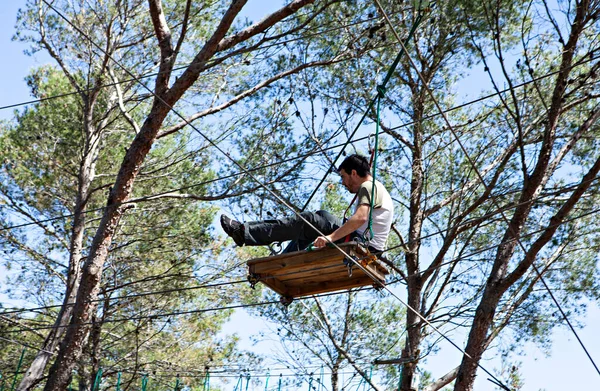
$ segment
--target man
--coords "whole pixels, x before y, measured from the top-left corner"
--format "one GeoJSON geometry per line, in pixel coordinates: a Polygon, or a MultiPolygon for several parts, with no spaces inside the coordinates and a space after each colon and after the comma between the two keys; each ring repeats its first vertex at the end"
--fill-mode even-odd
{"type": "Polygon", "coordinates": [[[354,214],[344,223],[326,211],[320,210],[316,212],[301,212],[302,219],[295,214],[288,218],[241,223],[230,219],[225,215],[221,215],[221,225],[227,235],[231,236],[238,246],[249,245],[266,245],[275,242],[292,241],[283,252],[297,251],[304,249],[313,243],[314,247],[323,247],[332,242],[342,242],[349,234],[351,239],[362,237],[368,241],[368,246],[371,252],[380,252],[384,250],[387,239],[393,219],[393,205],[390,195],[382,184],[376,180],[374,188],[368,160],[363,156],[355,154],[347,157],[341,164],[338,169],[342,179],[342,183],[350,193],[357,194],[357,205],[354,214]],[[372,217],[372,236],[368,231],[371,194],[374,190],[375,196],[372,217]],[[321,236],[306,221],[308,222],[325,236],[321,236]]]}

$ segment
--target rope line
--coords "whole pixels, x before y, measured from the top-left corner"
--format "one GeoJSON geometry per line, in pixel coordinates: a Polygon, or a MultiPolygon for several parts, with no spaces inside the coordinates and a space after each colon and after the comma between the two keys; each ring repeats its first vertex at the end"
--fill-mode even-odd
{"type": "MultiPolygon", "coordinates": [[[[374,16],[371,18],[366,18],[358,21],[319,31],[312,34],[307,34],[297,38],[293,38],[270,44],[265,45],[260,47],[261,50],[283,45],[284,46],[289,43],[302,40],[308,38],[317,37],[333,31],[341,30],[364,23],[380,19],[379,17],[374,16]]],[[[65,93],[37,99],[1,106],[0,110],[8,109],[62,98],[78,94],[82,92],[90,92],[95,88],[81,88],[80,91],[73,91],[65,93]]],[[[117,82],[103,84],[96,88],[101,89],[123,84],[127,84],[136,81],[135,77],[117,82]]],[[[137,79],[146,79],[158,76],[166,72],[161,71],[137,76],[137,79]]],[[[190,66],[195,65],[194,61],[172,68],[175,71],[184,70],[190,66]]],[[[252,47],[235,53],[237,55],[247,54],[255,50],[252,47]]],[[[410,10],[414,7],[408,7],[404,9],[391,14],[394,15],[410,10]]],[[[219,63],[223,60],[219,59],[209,62],[209,68],[211,64],[219,63]]],[[[318,28],[304,30],[307,31],[314,31],[318,28]]],[[[145,95],[141,95],[138,97],[145,97],[145,95]]],[[[132,98],[136,98],[135,94],[132,98]]]]}
{"type": "MultiPolygon", "coordinates": [[[[151,295],[183,291],[224,286],[242,283],[247,283],[247,280],[236,280],[227,282],[172,289],[165,290],[144,292],[136,294],[126,295],[118,297],[118,299],[125,299],[151,295]]],[[[466,260],[470,257],[474,256],[498,247],[508,242],[501,242],[501,243],[482,248],[473,252],[454,258],[433,268],[429,267],[422,271],[418,272],[419,275],[462,260],[466,260]]],[[[407,244],[432,237],[436,235],[442,234],[451,228],[437,231],[406,242],[403,244],[387,248],[382,253],[390,252],[394,250],[402,249],[407,244]]],[[[33,312],[42,310],[62,307],[62,305],[54,305],[33,308],[19,309],[12,309],[8,311],[1,312],[0,315],[5,315],[26,312],[33,312]]],[[[600,208],[587,212],[569,219],[564,220],[560,223],[550,227],[563,225],[594,214],[600,212],[600,208]]],[[[547,228],[543,228],[522,235],[523,238],[528,237],[541,232],[547,228]]],[[[489,218],[501,211],[493,211],[488,214],[477,219],[489,218]]],[[[278,276],[290,276],[301,272],[288,272],[278,276]]],[[[523,203],[517,203],[503,210],[515,208],[523,203]]],[[[472,224],[469,219],[458,226],[472,224]]],[[[326,266],[321,266],[315,270],[324,270],[330,267],[326,266]]],[[[545,197],[553,195],[541,195],[535,199],[540,200],[545,197]]],[[[563,188],[567,189],[575,187],[577,185],[570,185],[563,188]]],[[[589,180],[594,181],[600,179],[600,177],[596,177],[589,180]]],[[[98,299],[93,302],[99,302],[106,299],[98,299]]],[[[264,278],[276,278],[272,276],[264,278]]],[[[396,282],[390,282],[389,286],[396,282]]],[[[241,263],[235,266],[241,266],[241,263]]],[[[120,288],[112,289],[113,291],[120,288]]]]}
{"type": "MultiPolygon", "coordinates": [[[[134,201],[128,201],[121,203],[124,205],[138,202],[178,191],[191,189],[220,181],[237,177],[245,173],[241,171],[236,173],[219,177],[209,180],[161,192],[138,198],[134,201]]],[[[286,159],[248,169],[250,171],[257,171],[263,169],[272,167],[296,160],[312,156],[319,154],[323,151],[329,151],[346,145],[346,142],[323,148],[315,148],[310,152],[286,159]]],[[[2,231],[20,228],[58,220],[73,217],[75,214],[65,214],[55,217],[46,219],[34,220],[28,223],[18,224],[5,227],[0,227],[0,232],[2,231]]],[[[448,113],[463,108],[506,92],[508,88],[497,93],[490,94],[447,109],[442,113],[448,113]]],[[[522,87],[545,78],[556,74],[558,72],[552,72],[536,79],[515,86],[515,88],[522,87]]],[[[392,130],[397,130],[414,124],[415,122],[411,121],[389,129],[392,130]]],[[[91,213],[104,210],[107,207],[99,207],[99,208],[88,210],[82,213],[91,213]]],[[[435,113],[426,116],[422,119],[430,119],[442,115],[439,113],[435,113]]],[[[598,58],[593,58],[572,66],[572,68],[582,65],[598,58]]],[[[369,139],[369,135],[352,140],[355,142],[369,139]]],[[[390,134],[384,130],[380,132],[384,134],[390,134]]]]}
{"type": "MultiPolygon", "coordinates": [[[[373,108],[376,102],[379,98],[379,90],[378,90],[376,96],[370,100],[370,101],[359,121],[345,143],[343,145],[341,150],[333,160],[330,169],[325,174],[315,188],[305,203],[301,211],[305,210],[320,187],[324,182],[330,171],[335,169],[335,164],[343,153],[346,147],[352,140],[354,136],[368,115],[369,111],[373,108]]],[[[380,86],[378,87],[385,91],[386,84],[387,84],[395,70],[401,58],[407,49],[403,46],[393,62],[380,86]]],[[[423,12],[419,11],[417,18],[413,24],[406,39],[407,43],[411,39],[423,18],[423,12]]]]}
{"type": "MultiPolygon", "coordinates": [[[[507,241],[494,245],[457,257],[446,263],[439,265],[435,268],[440,268],[449,264],[463,260],[466,260],[470,257],[477,255],[495,248],[501,245],[505,244],[510,241],[507,241]]],[[[175,313],[168,313],[166,314],[158,314],[139,317],[122,318],[117,320],[105,321],[108,323],[119,321],[146,319],[155,319],[159,317],[173,316],[175,313]]],[[[600,207],[594,210],[583,214],[583,215],[571,218],[560,223],[554,224],[557,226],[574,221],[580,218],[587,217],[600,212],[600,207]]],[[[6,333],[19,332],[35,331],[59,328],[69,326],[51,326],[47,327],[33,328],[17,330],[10,330],[6,333]]],[[[271,301],[273,302],[255,303],[236,306],[236,308],[256,307],[257,306],[268,305],[279,302],[271,301]]],[[[206,312],[224,310],[229,309],[229,307],[218,307],[199,310],[195,312],[206,312]]],[[[340,295],[348,292],[346,291],[341,291],[325,294],[315,295],[315,297],[323,297],[340,295]]],[[[543,231],[545,228],[530,232],[530,233],[521,236],[526,237],[531,236],[543,231]]],[[[400,279],[388,283],[387,286],[403,281],[400,279]]],[[[370,288],[353,289],[353,291],[362,291],[369,290],[370,288]]],[[[296,300],[304,300],[312,298],[310,297],[305,297],[299,298],[296,300]]],[[[420,274],[427,272],[430,269],[420,272],[420,274]]],[[[44,307],[40,307],[42,310],[44,307]]],[[[515,239],[509,240],[514,241],[515,239]]]]}
{"type": "MultiPolygon", "coordinates": [[[[134,316],[103,320],[103,323],[118,323],[133,320],[137,320],[166,318],[175,316],[195,314],[228,310],[242,308],[250,308],[276,304],[281,304],[279,300],[273,300],[260,302],[217,307],[212,307],[200,309],[181,311],[177,311],[166,313],[159,313],[143,316],[134,316]]],[[[67,325],[53,326],[55,325],[42,326],[18,330],[8,330],[3,333],[12,333],[28,331],[50,330],[54,329],[67,328],[75,325],[79,326],[84,325],[92,325],[98,322],[75,322],[67,325]]],[[[298,298],[294,300],[304,300],[341,295],[347,293],[347,291],[339,291],[335,292],[331,292],[298,298]]],[[[353,290],[353,292],[365,291],[372,288],[358,288],[353,290]]]]}

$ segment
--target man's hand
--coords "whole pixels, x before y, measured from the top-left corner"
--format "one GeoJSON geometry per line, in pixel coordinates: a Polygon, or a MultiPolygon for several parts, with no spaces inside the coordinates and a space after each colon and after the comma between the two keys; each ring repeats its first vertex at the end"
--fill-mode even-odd
{"type": "Polygon", "coordinates": [[[324,247],[331,242],[333,242],[333,241],[330,235],[325,236],[321,236],[316,239],[313,244],[314,247],[319,248],[324,247]]]}

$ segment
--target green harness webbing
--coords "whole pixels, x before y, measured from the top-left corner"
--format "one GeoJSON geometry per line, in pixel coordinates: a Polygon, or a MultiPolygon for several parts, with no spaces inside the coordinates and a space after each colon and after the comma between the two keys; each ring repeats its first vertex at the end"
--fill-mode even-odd
{"type": "Polygon", "coordinates": [[[11,389],[11,391],[14,391],[14,389],[16,385],[17,378],[24,356],[26,349],[25,347],[22,351],[15,373],[11,389]]]}
{"type": "Polygon", "coordinates": [[[94,384],[92,390],[93,391],[99,391],[100,384],[101,382],[102,372],[104,371],[100,367],[95,378],[94,384]]]}
{"type": "Polygon", "coordinates": [[[242,374],[240,374],[237,382],[235,388],[234,386],[234,391],[238,391],[238,387],[239,387],[239,391],[241,391],[243,386],[243,378],[242,374]]]}
{"type": "Polygon", "coordinates": [[[121,376],[121,372],[118,372],[117,376],[116,391],[120,391],[121,376]]]}
{"type": "Polygon", "coordinates": [[[324,386],[324,368],[325,367],[321,366],[321,371],[319,379],[319,391],[322,391],[324,386]]]}
{"type": "Polygon", "coordinates": [[[378,95],[377,93],[377,100],[376,123],[375,142],[373,155],[372,174],[372,185],[370,201],[370,207],[368,221],[368,226],[363,235],[368,243],[374,237],[374,233],[372,228],[373,222],[373,211],[375,204],[376,177],[377,167],[378,146],[380,123],[380,104],[385,95],[386,89],[382,84],[377,87],[378,95]],[[368,238],[366,235],[367,231],[369,234],[368,238]]]}
{"type": "MultiPolygon", "coordinates": [[[[370,201],[370,205],[367,229],[363,233],[363,238],[368,246],[370,240],[374,238],[373,225],[373,213],[375,197],[376,183],[377,161],[379,140],[381,101],[385,96],[386,90],[386,85],[391,78],[400,60],[404,53],[404,46],[398,54],[380,85],[377,86],[377,95],[370,103],[364,115],[358,125],[342,148],[340,155],[353,137],[366,115],[376,102],[376,123],[375,142],[373,154],[372,173],[372,184],[370,201]]],[[[408,42],[412,37],[422,19],[424,13],[420,11],[405,41],[405,46],[407,46],[408,42]]],[[[339,154],[334,161],[337,161],[339,154]]]]}
{"type": "MultiPolygon", "coordinates": [[[[404,45],[399,52],[383,80],[381,84],[377,88],[378,91],[377,96],[370,101],[368,106],[363,115],[346,142],[342,147],[340,151],[331,164],[335,167],[335,163],[343,153],[346,147],[351,141],[372,108],[376,102],[379,102],[380,98],[380,88],[385,94],[385,89],[387,84],[391,78],[401,58],[404,54],[404,47],[407,47],[409,42],[412,38],[416,30],[423,18],[424,12],[420,8],[418,14],[404,43],[404,45]]],[[[306,202],[301,210],[304,211],[316,193],[318,189],[325,180],[329,171],[328,172],[317,185],[315,189],[306,202]]]]}
{"type": "Polygon", "coordinates": [[[148,375],[144,375],[142,378],[141,389],[141,391],[146,391],[148,383],[148,375]]]}
{"type": "Polygon", "coordinates": [[[207,370],[204,381],[203,387],[203,391],[207,391],[209,388],[210,374],[211,373],[207,370]]]}

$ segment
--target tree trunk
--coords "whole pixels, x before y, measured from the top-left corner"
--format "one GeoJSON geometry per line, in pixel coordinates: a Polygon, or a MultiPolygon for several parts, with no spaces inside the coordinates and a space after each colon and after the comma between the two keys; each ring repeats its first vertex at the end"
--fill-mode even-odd
{"type": "MultiPolygon", "coordinates": [[[[421,320],[412,310],[407,310],[406,314],[407,320],[407,330],[406,343],[402,351],[401,357],[406,360],[402,367],[400,386],[400,391],[409,391],[413,390],[412,385],[414,376],[418,361],[419,349],[422,337],[422,329],[420,325],[421,320]]],[[[412,281],[408,286],[408,294],[407,303],[413,308],[418,309],[420,304],[422,289],[421,282],[419,278],[418,281],[412,281]]]]}
{"type": "MultiPolygon", "coordinates": [[[[408,248],[405,257],[407,272],[407,304],[416,311],[420,311],[423,281],[419,274],[419,263],[420,239],[423,222],[423,211],[421,203],[422,199],[424,173],[422,152],[423,144],[423,131],[421,121],[424,111],[424,100],[423,91],[416,82],[411,86],[414,111],[413,119],[415,123],[413,130],[412,167],[411,178],[411,187],[409,211],[410,215],[409,219],[408,248]]],[[[413,310],[407,309],[406,314],[406,325],[407,333],[405,345],[402,351],[401,359],[407,360],[403,364],[400,385],[400,391],[410,391],[417,363],[422,335],[420,318],[413,310]]]]}
{"type": "Polygon", "coordinates": [[[162,122],[168,113],[168,108],[161,103],[155,103],[151,114],[146,121],[127,152],[114,185],[110,193],[106,208],[82,271],[81,281],[71,321],[59,352],[59,356],[52,368],[45,390],[65,390],[68,375],[75,365],[89,336],[90,322],[97,306],[95,301],[98,296],[103,266],[106,259],[111,242],[119,221],[125,210],[122,204],[127,200],[131,193],[134,180],[138,173],[144,159],[150,149],[162,122]]]}
{"type": "MultiPolygon", "coordinates": [[[[498,248],[492,269],[476,312],[468,339],[465,351],[456,380],[454,391],[472,391],[478,365],[486,346],[485,342],[492,325],[497,307],[502,296],[514,281],[523,276],[530,267],[539,251],[550,239],[557,227],[549,227],[546,231],[551,231],[551,235],[546,235],[544,242],[538,245],[535,251],[531,248],[512,274],[507,278],[509,264],[525,223],[529,215],[534,200],[552,173],[549,164],[554,148],[557,126],[563,109],[565,92],[578,40],[589,20],[590,0],[584,0],[576,5],[576,13],[571,28],[569,39],[563,49],[559,74],[556,79],[552,96],[552,103],[548,111],[548,119],[535,168],[530,176],[525,178],[518,204],[502,239],[502,244],[498,248]]],[[[583,193],[574,192],[571,198],[559,211],[563,219],[583,193]]],[[[592,171],[599,167],[592,167],[592,171]]]]}
{"type": "Polygon", "coordinates": [[[97,375],[100,368],[99,352],[101,332],[102,328],[102,320],[98,320],[94,315],[93,320],[94,324],[92,328],[91,334],[90,347],[91,369],[90,373],[89,382],[92,386],[92,388],[95,383],[95,379],[97,375]]]}
{"type": "Polygon", "coordinates": [[[338,359],[336,364],[332,367],[331,378],[330,376],[331,380],[332,391],[338,391],[339,387],[338,388],[339,378],[339,373],[338,375],[340,359],[338,359]]]}
{"type": "MultiPolygon", "coordinates": [[[[81,162],[78,177],[78,190],[74,213],[69,252],[69,267],[65,294],[61,308],[53,326],[45,340],[44,344],[30,365],[17,388],[17,391],[27,391],[32,389],[42,378],[50,358],[56,350],[65,333],[66,329],[71,317],[80,281],[81,273],[80,264],[82,259],[85,225],[86,206],[91,184],[95,175],[95,165],[98,143],[92,142],[88,139],[85,148],[85,153],[81,162]]],[[[85,134],[90,135],[94,134],[94,127],[91,122],[92,116],[92,106],[87,106],[86,120],[84,124],[85,134]]]]}
{"type": "Polygon", "coordinates": [[[454,390],[472,390],[478,365],[482,355],[485,349],[484,348],[488,332],[492,324],[496,309],[502,294],[499,290],[494,282],[488,281],[482,298],[476,312],[471,330],[469,334],[467,346],[457,376],[454,390]]]}
{"type": "MultiPolygon", "coordinates": [[[[82,361],[80,361],[77,365],[78,382],[77,387],[78,391],[90,391],[91,385],[89,382],[89,378],[88,373],[86,369],[86,362],[82,361]]],[[[71,382],[69,381],[68,385],[71,382]]]]}

